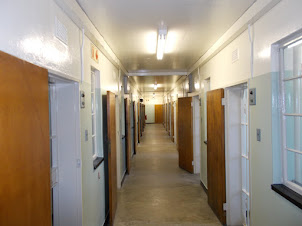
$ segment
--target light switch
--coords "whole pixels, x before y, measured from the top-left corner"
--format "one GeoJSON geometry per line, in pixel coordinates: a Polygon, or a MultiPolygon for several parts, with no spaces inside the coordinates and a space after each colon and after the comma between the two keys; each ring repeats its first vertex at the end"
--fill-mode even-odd
{"type": "Polygon", "coordinates": [[[85,108],[85,92],[84,91],[80,91],[80,102],[81,108],[85,108]]]}
{"type": "Polygon", "coordinates": [[[88,130],[85,130],[85,141],[88,141],[88,130]]]}
{"type": "Polygon", "coordinates": [[[261,139],[261,129],[257,129],[257,141],[259,141],[260,143],[261,139]]]}
{"type": "Polygon", "coordinates": [[[249,104],[252,105],[256,105],[256,90],[254,87],[253,89],[249,89],[249,104]]]}

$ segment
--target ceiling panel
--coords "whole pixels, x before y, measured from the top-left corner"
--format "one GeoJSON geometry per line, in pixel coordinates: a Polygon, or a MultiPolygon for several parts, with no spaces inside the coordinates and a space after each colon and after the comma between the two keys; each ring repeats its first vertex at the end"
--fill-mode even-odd
{"type": "Polygon", "coordinates": [[[198,60],[233,23],[252,5],[255,0],[77,0],[78,2],[120,60],[127,70],[131,71],[140,70],[180,70],[187,69],[198,60]],[[162,61],[156,60],[157,28],[162,21],[168,28],[168,32],[166,46],[166,52],[162,61]]]}
{"type": "Polygon", "coordinates": [[[174,86],[176,82],[184,76],[172,75],[168,76],[132,76],[138,85],[139,90],[142,92],[146,93],[151,92],[151,93],[156,92],[166,92],[171,90],[174,86]],[[154,89],[154,85],[156,81],[157,85],[157,90],[154,89]]]}

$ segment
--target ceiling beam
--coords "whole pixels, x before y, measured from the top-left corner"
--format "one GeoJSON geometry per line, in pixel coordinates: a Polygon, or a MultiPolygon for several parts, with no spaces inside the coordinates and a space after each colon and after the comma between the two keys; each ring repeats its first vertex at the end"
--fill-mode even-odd
{"type": "Polygon", "coordinates": [[[188,72],[187,71],[179,70],[162,70],[158,71],[154,70],[141,70],[137,71],[129,71],[127,75],[130,76],[166,76],[177,75],[182,76],[187,75],[188,72]]]}

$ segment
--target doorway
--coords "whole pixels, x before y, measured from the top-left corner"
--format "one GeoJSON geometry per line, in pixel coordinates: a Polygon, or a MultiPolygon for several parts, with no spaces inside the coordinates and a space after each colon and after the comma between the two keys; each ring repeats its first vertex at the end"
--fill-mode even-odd
{"type": "Polygon", "coordinates": [[[194,174],[196,174],[200,173],[200,103],[199,96],[195,96],[192,98],[193,106],[193,144],[194,162],[194,174]]]}
{"type": "Polygon", "coordinates": [[[80,132],[79,97],[79,84],[72,81],[60,79],[51,75],[49,79],[49,101],[50,141],[51,171],[51,192],[52,214],[52,225],[74,225],[78,226],[82,225],[82,205],[81,176],[81,163],[80,140],[80,132]]]}
{"type": "Polygon", "coordinates": [[[225,89],[226,99],[226,149],[226,190],[227,212],[227,225],[250,225],[249,215],[250,217],[249,208],[250,203],[249,186],[249,161],[248,138],[248,104],[247,85],[244,84],[225,89]]]}

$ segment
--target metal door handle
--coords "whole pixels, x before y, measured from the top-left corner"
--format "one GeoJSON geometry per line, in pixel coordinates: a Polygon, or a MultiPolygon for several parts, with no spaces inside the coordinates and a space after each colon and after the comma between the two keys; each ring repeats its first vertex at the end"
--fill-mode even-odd
{"type": "Polygon", "coordinates": [[[203,143],[207,145],[207,141],[203,141],[205,142],[203,143]]]}

